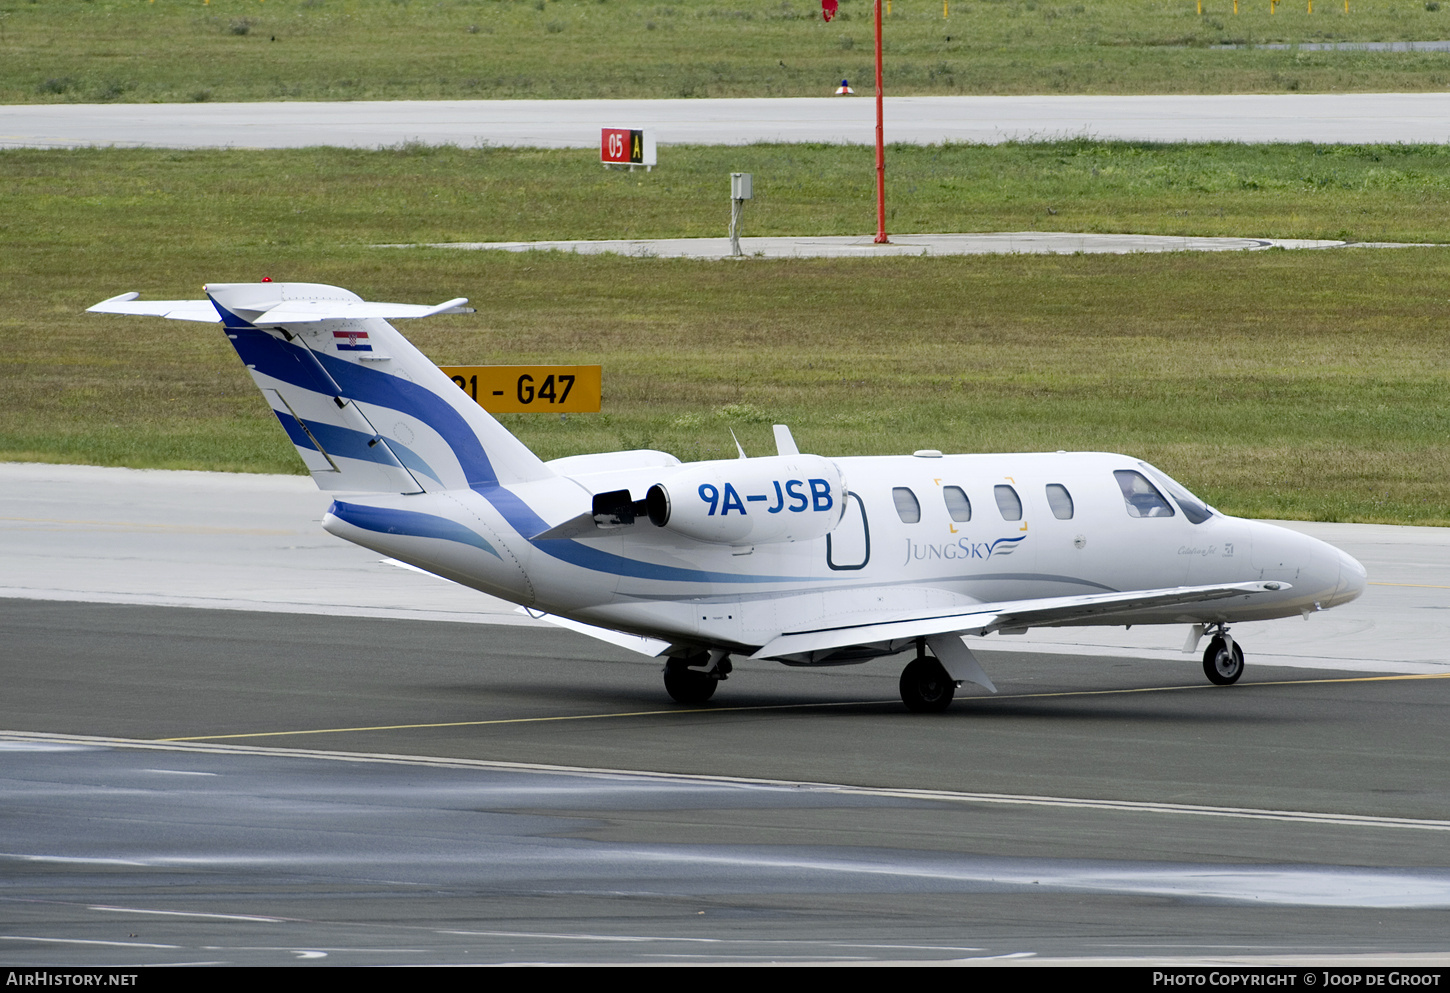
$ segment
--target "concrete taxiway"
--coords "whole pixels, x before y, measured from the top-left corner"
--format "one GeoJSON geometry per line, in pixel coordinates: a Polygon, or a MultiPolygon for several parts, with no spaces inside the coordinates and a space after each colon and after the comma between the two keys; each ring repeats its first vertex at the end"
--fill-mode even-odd
{"type": "Polygon", "coordinates": [[[1255,667],[1234,689],[1207,687],[1195,664],[983,654],[1003,693],[963,701],[939,718],[915,719],[894,699],[896,667],[878,664],[819,674],[744,663],[708,708],[679,708],[663,700],[656,663],[558,631],[414,620],[4,600],[0,612],[6,644],[0,742],[0,921],[0,945],[9,964],[558,962],[1013,961],[1267,962],[1450,961],[1443,923],[1450,901],[1450,806],[1439,735],[1450,681],[1255,667]]]}
{"type": "Polygon", "coordinates": [[[1175,652],[1182,629],[1156,630],[1151,648],[1110,629],[1051,640],[985,639],[981,655],[1002,693],[967,692],[946,715],[911,716],[899,704],[891,661],[814,673],[744,660],[708,707],[680,708],[663,695],[658,662],[517,616],[508,605],[383,561],[322,533],[316,523],[327,501],[305,478],[0,465],[0,729],[0,952],[9,964],[561,962],[1315,962],[1437,965],[1450,961],[1450,786],[1441,743],[1450,672],[1438,648],[1450,579],[1445,537],[1434,529],[1297,525],[1337,541],[1367,564],[1373,584],[1359,602],[1304,620],[1235,627],[1251,658],[1245,680],[1227,690],[1206,684],[1196,659],[1175,652]]]}
{"type": "MultiPolygon", "coordinates": [[[[416,141],[431,144],[598,148],[601,127],[649,128],[661,144],[745,144],[759,142],[874,143],[874,100],[824,97],[784,99],[570,100],[518,100],[190,104],[54,104],[0,107],[0,147],[55,147],[102,146],[283,148],[319,145],[376,148],[416,141]]],[[[1131,96],[886,97],[886,140],[917,144],[952,142],[990,143],[1084,137],[1104,140],[1365,143],[1442,143],[1450,138],[1450,93],[1357,94],[1359,93],[1131,96]]]]}
{"type": "MultiPolygon", "coordinates": [[[[1207,251],[1254,251],[1272,248],[1295,249],[1324,249],[1349,247],[1347,242],[1330,240],[1172,236],[1054,232],[997,232],[985,233],[891,235],[889,243],[876,245],[873,236],[740,237],[741,256],[755,258],[848,258],[996,254],[1126,254],[1148,252],[1207,251]]],[[[520,252],[531,251],[558,251],[582,254],[615,254],[635,257],[725,259],[735,254],[729,238],[680,238],[674,239],[567,240],[532,242],[471,242],[437,243],[419,247],[520,252]]],[[[1353,247],[1426,247],[1392,243],[1356,243],[1353,247]]],[[[413,248],[407,244],[380,247],[413,248]]]]}

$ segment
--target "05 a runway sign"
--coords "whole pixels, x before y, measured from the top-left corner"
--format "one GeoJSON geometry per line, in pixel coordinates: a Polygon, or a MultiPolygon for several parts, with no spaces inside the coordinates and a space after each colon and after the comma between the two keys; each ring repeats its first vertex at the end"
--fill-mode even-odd
{"type": "Polygon", "coordinates": [[[602,366],[496,366],[440,367],[456,384],[490,413],[580,413],[601,411],[602,397],[602,366]]]}

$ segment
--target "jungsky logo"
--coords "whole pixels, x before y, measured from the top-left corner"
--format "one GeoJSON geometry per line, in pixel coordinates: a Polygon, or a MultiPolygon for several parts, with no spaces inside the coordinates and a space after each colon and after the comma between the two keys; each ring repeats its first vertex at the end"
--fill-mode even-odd
{"type": "Polygon", "coordinates": [[[943,559],[948,560],[971,559],[989,559],[994,556],[1003,556],[1011,554],[1025,538],[1026,534],[1013,537],[1003,537],[990,542],[973,542],[965,537],[949,543],[916,543],[906,539],[906,557],[903,564],[909,564],[913,560],[943,559]]]}

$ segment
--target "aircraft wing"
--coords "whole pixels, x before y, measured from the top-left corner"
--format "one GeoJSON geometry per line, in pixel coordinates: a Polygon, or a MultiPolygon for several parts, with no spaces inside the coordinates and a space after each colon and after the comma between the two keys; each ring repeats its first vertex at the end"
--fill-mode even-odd
{"type": "Polygon", "coordinates": [[[139,293],[129,292],[108,299],[88,308],[88,312],[131,315],[157,316],[173,319],[215,323],[219,323],[221,318],[210,300],[138,301],[139,293]]]}
{"type": "Polygon", "coordinates": [[[982,604],[950,611],[938,611],[873,620],[827,628],[784,632],[754,654],[754,658],[769,659],[825,652],[855,646],[947,634],[987,634],[995,631],[1067,624],[1154,608],[1205,602],[1290,588],[1288,584],[1280,582],[1253,582],[1035,599],[982,604]]]}

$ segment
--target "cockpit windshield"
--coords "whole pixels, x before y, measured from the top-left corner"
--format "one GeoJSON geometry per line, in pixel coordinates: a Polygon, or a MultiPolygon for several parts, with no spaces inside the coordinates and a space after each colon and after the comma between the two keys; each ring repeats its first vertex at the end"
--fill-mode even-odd
{"type": "Polygon", "coordinates": [[[1204,523],[1215,512],[1184,487],[1165,473],[1145,462],[1138,463],[1145,470],[1166,489],[1182,510],[1185,516],[1194,524],[1204,523]]]}

